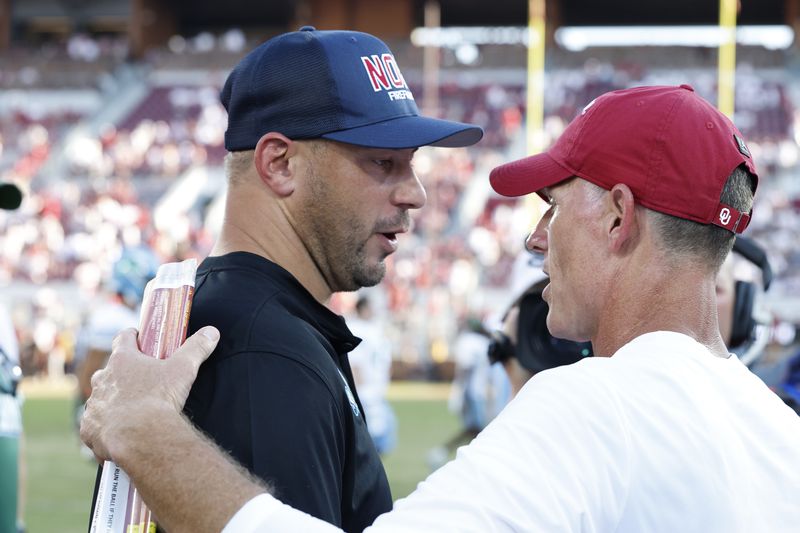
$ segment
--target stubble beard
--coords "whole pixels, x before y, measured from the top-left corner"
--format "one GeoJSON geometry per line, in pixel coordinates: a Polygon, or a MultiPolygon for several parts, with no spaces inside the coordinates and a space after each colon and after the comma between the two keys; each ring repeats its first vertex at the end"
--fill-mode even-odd
{"type": "Polygon", "coordinates": [[[306,210],[311,231],[311,237],[304,240],[313,258],[333,292],[355,291],[363,287],[370,287],[378,284],[386,274],[385,258],[381,258],[377,263],[370,265],[366,253],[366,244],[373,233],[349,215],[348,208],[330,204],[330,199],[336,197],[330,193],[330,188],[327,179],[311,169],[311,198],[306,210]]]}

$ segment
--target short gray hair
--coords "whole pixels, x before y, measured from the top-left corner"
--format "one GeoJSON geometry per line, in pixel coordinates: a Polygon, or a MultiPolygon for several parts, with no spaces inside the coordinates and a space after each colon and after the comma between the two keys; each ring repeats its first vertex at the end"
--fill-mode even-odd
{"type": "Polygon", "coordinates": [[[225,172],[230,185],[240,184],[244,181],[243,176],[253,167],[254,157],[254,150],[238,151],[230,152],[225,156],[224,163],[225,172]]]}
{"type": "MultiPolygon", "coordinates": [[[[716,273],[733,247],[735,233],[712,224],[703,224],[648,209],[649,218],[664,248],[671,256],[682,257],[690,256],[716,273]]],[[[748,213],[752,208],[756,177],[743,165],[739,165],[729,176],[721,194],[720,201],[744,213],[748,213]]]]}

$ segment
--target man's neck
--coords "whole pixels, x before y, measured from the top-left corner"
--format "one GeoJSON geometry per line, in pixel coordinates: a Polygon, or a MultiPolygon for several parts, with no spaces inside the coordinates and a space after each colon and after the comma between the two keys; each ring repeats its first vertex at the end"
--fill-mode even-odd
{"type": "Polygon", "coordinates": [[[259,199],[242,191],[230,192],[227,202],[225,218],[218,238],[210,254],[212,256],[219,256],[239,251],[249,252],[265,258],[281,266],[289,272],[320,302],[324,304],[330,299],[332,292],[299,237],[278,207],[263,198],[259,199]]]}
{"type": "Polygon", "coordinates": [[[642,268],[622,274],[629,279],[616,284],[616,290],[612,291],[602,312],[598,330],[591,340],[596,354],[609,356],[635,338],[646,333],[658,331],[671,331],[687,335],[708,348],[715,356],[728,357],[729,353],[720,335],[717,317],[715,285],[713,277],[699,272],[684,270],[677,274],[666,269],[642,268]]]}

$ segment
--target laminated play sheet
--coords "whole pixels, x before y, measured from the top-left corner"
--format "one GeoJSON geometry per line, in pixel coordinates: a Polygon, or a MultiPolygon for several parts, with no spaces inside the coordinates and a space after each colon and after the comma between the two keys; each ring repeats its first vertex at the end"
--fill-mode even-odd
{"type": "MultiPolygon", "coordinates": [[[[155,278],[146,285],[140,316],[138,342],[140,350],[145,354],[161,359],[169,357],[182,343],[186,338],[197,267],[196,259],[189,259],[178,263],[167,263],[160,266],[155,278]]],[[[150,511],[144,503],[125,472],[111,461],[105,461],[96,488],[96,500],[91,516],[90,533],[155,533],[156,525],[150,511]]]]}

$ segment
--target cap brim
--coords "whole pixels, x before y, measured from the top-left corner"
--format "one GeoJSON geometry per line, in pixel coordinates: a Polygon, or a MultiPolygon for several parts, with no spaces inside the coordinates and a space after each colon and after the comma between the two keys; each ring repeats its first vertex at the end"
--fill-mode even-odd
{"type": "Polygon", "coordinates": [[[551,186],[572,177],[574,173],[560,165],[545,152],[514,161],[494,168],[490,174],[490,182],[493,189],[499,194],[510,197],[521,196],[540,191],[544,188],[551,186]]]}
{"type": "Polygon", "coordinates": [[[0,209],[9,210],[17,209],[21,205],[22,197],[22,193],[18,187],[11,183],[2,183],[0,186],[0,209]]]}
{"type": "Polygon", "coordinates": [[[378,148],[398,149],[415,148],[425,146],[452,147],[463,147],[472,145],[478,142],[483,136],[483,130],[477,126],[458,122],[419,116],[405,116],[358,127],[324,134],[320,137],[350,144],[378,148]]]}

